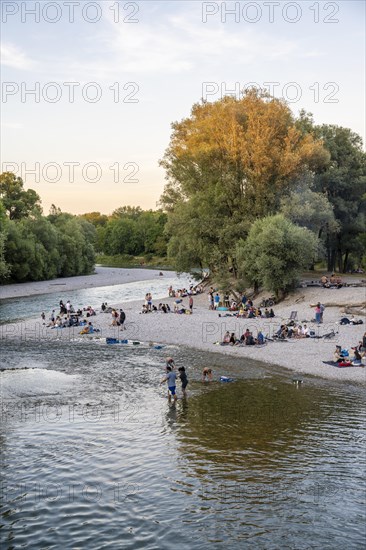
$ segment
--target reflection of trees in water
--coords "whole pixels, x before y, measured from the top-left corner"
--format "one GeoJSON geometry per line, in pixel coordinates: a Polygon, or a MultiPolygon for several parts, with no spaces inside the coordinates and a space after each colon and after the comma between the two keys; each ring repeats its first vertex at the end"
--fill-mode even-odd
{"type": "MultiPolygon", "coordinates": [[[[355,441],[353,432],[361,427],[362,398],[353,398],[350,392],[327,390],[324,385],[296,387],[290,383],[272,379],[270,380],[240,381],[226,385],[212,384],[203,392],[188,399],[183,422],[177,414],[178,429],[175,434],[179,444],[180,458],[178,465],[184,475],[189,477],[195,497],[188,511],[201,515],[204,525],[201,532],[208,542],[252,539],[270,548],[273,534],[277,531],[279,539],[287,538],[291,530],[294,540],[305,536],[306,524],[318,522],[322,530],[327,529],[328,513],[344,519],[344,506],[339,506],[339,494],[347,501],[347,510],[359,510],[351,496],[355,488],[353,480],[361,476],[362,467],[359,460],[361,446],[355,441]]],[[[315,530],[313,536],[317,537],[320,532],[315,530]]]]}
{"type": "Polygon", "coordinates": [[[188,455],[191,461],[201,463],[205,461],[214,465],[224,465],[229,467],[240,466],[245,462],[245,467],[251,469],[269,464],[272,468],[281,467],[281,459],[297,456],[318,424],[326,422],[330,412],[336,412],[340,405],[331,394],[318,387],[303,387],[299,389],[289,383],[258,380],[256,381],[241,381],[226,385],[212,385],[207,392],[190,398],[187,420],[181,424],[177,435],[179,439],[181,452],[188,455]]]}

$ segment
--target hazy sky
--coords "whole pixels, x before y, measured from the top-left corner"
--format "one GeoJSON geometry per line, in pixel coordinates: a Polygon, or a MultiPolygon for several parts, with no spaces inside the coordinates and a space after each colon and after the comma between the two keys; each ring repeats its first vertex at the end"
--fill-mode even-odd
{"type": "Polygon", "coordinates": [[[25,180],[25,186],[35,189],[41,196],[45,214],[53,202],[63,210],[78,213],[97,211],[109,213],[121,205],[139,205],[143,208],[155,208],[164,185],[164,172],[157,164],[169,142],[172,122],[188,116],[192,105],[203,97],[213,102],[229,91],[234,94],[251,82],[272,89],[275,96],[288,98],[295,114],[302,108],[313,113],[316,123],[331,123],[349,127],[365,138],[365,5],[364,1],[234,2],[168,1],[109,2],[68,1],[16,2],[4,0],[1,5],[2,45],[2,85],[1,168],[15,171],[25,180]]]}

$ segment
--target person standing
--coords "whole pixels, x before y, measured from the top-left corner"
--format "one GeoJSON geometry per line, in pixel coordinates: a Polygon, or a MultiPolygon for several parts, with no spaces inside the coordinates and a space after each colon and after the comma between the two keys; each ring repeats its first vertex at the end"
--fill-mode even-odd
{"type": "Polygon", "coordinates": [[[318,302],[315,308],[315,320],[317,324],[320,324],[321,320],[321,306],[320,302],[318,302]]]}
{"type": "Polygon", "coordinates": [[[325,308],[326,307],[322,304],[320,304],[320,323],[323,323],[323,315],[325,308]]]}
{"type": "Polygon", "coordinates": [[[177,400],[176,389],[176,374],[169,365],[166,368],[166,374],[165,378],[161,380],[161,384],[162,384],[167,381],[168,393],[168,397],[169,403],[171,400],[172,395],[173,397],[175,402],[177,400]]]}
{"type": "Polygon", "coordinates": [[[185,369],[185,367],[179,367],[178,370],[180,373],[180,375],[179,375],[182,385],[182,392],[184,397],[186,397],[186,388],[188,384],[188,380],[187,375],[185,369]]]}
{"type": "Polygon", "coordinates": [[[119,320],[121,328],[121,330],[126,330],[126,327],[124,325],[126,319],[126,315],[122,308],[121,310],[120,308],[119,320]]]}
{"type": "Polygon", "coordinates": [[[214,299],[214,307],[215,311],[219,306],[220,302],[220,297],[218,293],[216,293],[214,299]]]}
{"type": "Polygon", "coordinates": [[[190,295],[189,300],[189,308],[192,315],[193,312],[193,299],[192,295],[190,295]]]}

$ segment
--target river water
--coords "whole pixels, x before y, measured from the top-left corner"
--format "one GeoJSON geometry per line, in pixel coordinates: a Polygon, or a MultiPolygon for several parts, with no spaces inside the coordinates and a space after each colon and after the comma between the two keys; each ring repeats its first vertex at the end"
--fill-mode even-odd
{"type": "MultiPolygon", "coordinates": [[[[59,302],[61,298],[66,305],[66,300],[70,300],[75,309],[86,307],[90,305],[95,308],[99,309],[102,303],[105,302],[112,307],[117,304],[139,300],[143,303],[146,292],[151,292],[154,300],[163,298],[167,296],[169,285],[175,289],[182,288],[189,288],[190,284],[196,284],[187,273],[177,276],[172,273],[172,277],[157,278],[110,286],[106,286],[74,290],[65,292],[59,291],[42,295],[37,295],[8,299],[0,299],[0,324],[23,320],[33,317],[40,317],[42,310],[48,315],[54,308],[58,312],[59,302]]],[[[134,270],[130,270],[132,274],[134,270]]]]}
{"type": "Polygon", "coordinates": [[[2,459],[1,548],[64,549],[172,549],[236,548],[241,549],[364,549],[365,537],[365,396],[363,388],[308,377],[300,386],[294,384],[290,372],[244,359],[231,358],[174,346],[156,349],[143,344],[137,346],[107,345],[103,339],[75,340],[69,341],[26,341],[2,340],[1,345],[1,371],[2,423],[0,445],[2,459]],[[178,364],[186,367],[189,380],[188,397],[173,404],[168,404],[165,385],[158,385],[163,375],[165,355],[172,355],[178,364]],[[213,367],[215,381],[203,385],[200,376],[203,366],[213,367]],[[219,383],[220,374],[234,377],[234,383],[219,383]]]}

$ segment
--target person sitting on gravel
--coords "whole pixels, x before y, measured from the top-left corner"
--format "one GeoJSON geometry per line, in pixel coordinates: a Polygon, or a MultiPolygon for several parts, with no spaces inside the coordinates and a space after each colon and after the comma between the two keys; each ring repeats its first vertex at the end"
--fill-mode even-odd
{"type": "Polygon", "coordinates": [[[352,347],[353,356],[351,358],[352,364],[355,365],[361,365],[362,359],[361,355],[357,347],[352,347]]]}
{"type": "Polygon", "coordinates": [[[247,328],[245,332],[242,335],[240,339],[241,344],[242,343],[245,343],[247,338],[249,337],[250,333],[249,329],[247,328]]]}
{"type": "Polygon", "coordinates": [[[301,325],[297,325],[294,330],[294,337],[297,338],[301,338],[303,336],[302,333],[302,327],[301,325]]]}
{"type": "Polygon", "coordinates": [[[276,334],[277,338],[281,339],[285,339],[287,336],[287,328],[285,324],[282,324],[278,330],[277,330],[276,334]]]}
{"type": "Polygon", "coordinates": [[[94,328],[91,322],[89,322],[88,325],[83,328],[80,332],[80,334],[92,334],[94,332],[94,328]]]}
{"type": "Polygon", "coordinates": [[[349,360],[349,353],[347,349],[341,349],[343,348],[339,345],[336,345],[336,348],[333,355],[333,360],[336,362],[342,362],[346,360],[349,360]]]}
{"type": "Polygon", "coordinates": [[[226,332],[223,339],[223,344],[229,344],[230,342],[230,333],[231,332],[227,331],[226,332]]]}

